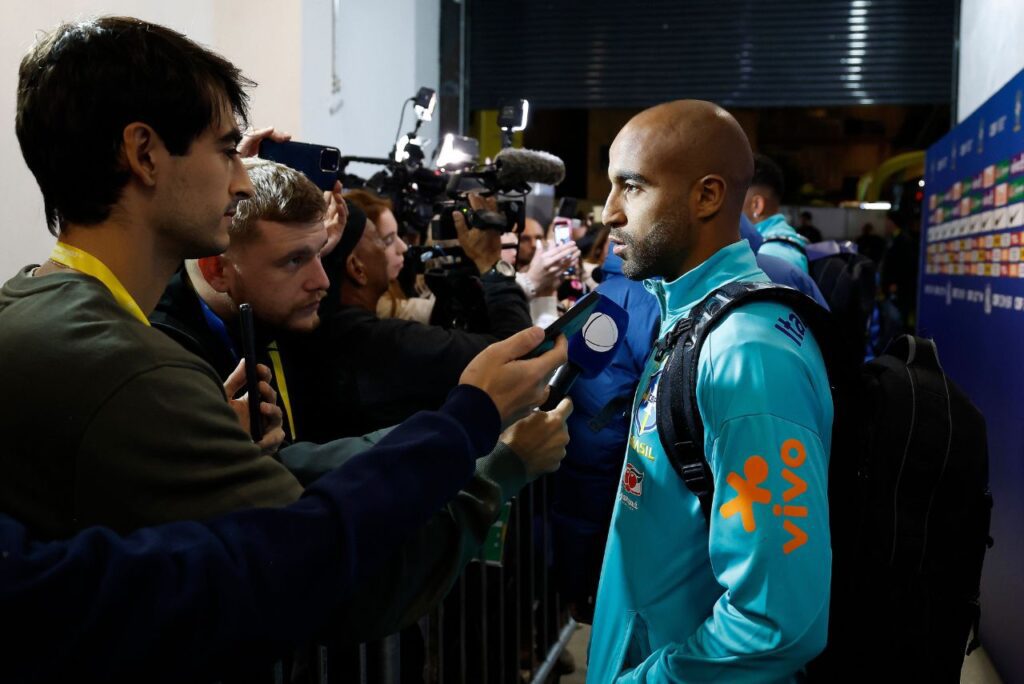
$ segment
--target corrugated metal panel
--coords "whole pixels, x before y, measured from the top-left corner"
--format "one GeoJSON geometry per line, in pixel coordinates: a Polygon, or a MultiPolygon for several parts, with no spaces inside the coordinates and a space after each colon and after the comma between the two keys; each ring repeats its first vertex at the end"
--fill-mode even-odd
{"type": "Polygon", "coordinates": [[[732,106],[812,106],[866,104],[930,104],[950,101],[955,0],[717,0],[712,2],[689,0],[462,0],[469,3],[470,69],[469,92],[472,109],[495,108],[503,98],[525,97],[541,108],[641,107],[676,98],[701,98],[732,106]]]}

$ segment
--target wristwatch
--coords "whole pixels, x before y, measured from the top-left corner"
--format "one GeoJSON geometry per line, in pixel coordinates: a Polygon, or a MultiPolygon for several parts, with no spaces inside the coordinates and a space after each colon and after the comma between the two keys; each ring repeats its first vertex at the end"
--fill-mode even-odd
{"type": "Polygon", "coordinates": [[[506,278],[514,278],[516,273],[514,267],[504,260],[498,260],[491,269],[483,273],[481,277],[496,275],[506,278]]]}

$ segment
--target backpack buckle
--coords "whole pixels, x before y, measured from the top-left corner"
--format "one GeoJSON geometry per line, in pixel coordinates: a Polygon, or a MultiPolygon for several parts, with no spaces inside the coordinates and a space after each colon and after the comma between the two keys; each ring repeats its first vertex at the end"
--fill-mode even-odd
{"type": "Polygon", "coordinates": [[[655,361],[660,362],[664,359],[665,355],[673,349],[683,335],[689,333],[692,326],[692,322],[688,317],[679,321],[668,334],[656,342],[654,346],[655,356],[655,361]]]}

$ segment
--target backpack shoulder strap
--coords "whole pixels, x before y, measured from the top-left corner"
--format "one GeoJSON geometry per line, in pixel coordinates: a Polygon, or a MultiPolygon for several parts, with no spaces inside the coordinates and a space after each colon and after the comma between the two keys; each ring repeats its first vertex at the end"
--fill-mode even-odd
{"type": "Polygon", "coordinates": [[[659,438],[671,465],[700,503],[705,520],[709,525],[714,491],[714,480],[704,452],[704,428],[697,402],[697,367],[701,349],[709,333],[726,315],[738,307],[749,303],[769,301],[780,303],[792,309],[812,331],[824,353],[828,346],[828,313],[811,298],[792,288],[765,282],[734,282],[717,289],[692,308],[655,347],[655,359],[660,362],[668,354],[657,389],[656,416],[659,438]]]}
{"type": "Polygon", "coordinates": [[[789,245],[800,251],[803,255],[807,256],[807,250],[805,244],[800,240],[788,235],[777,235],[764,239],[762,244],[765,244],[773,242],[784,243],[789,245]]]}

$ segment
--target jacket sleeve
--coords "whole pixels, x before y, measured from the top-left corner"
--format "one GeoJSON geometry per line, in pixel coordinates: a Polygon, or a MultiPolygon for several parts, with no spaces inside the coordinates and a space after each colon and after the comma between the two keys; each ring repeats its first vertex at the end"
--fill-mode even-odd
{"type": "Polygon", "coordinates": [[[377,444],[395,428],[387,427],[361,436],[345,437],[333,440],[329,449],[316,448],[309,443],[299,443],[285,447],[279,451],[278,456],[281,462],[299,481],[303,486],[307,486],[328,472],[342,465],[354,456],[370,449],[377,444]]]}
{"type": "Polygon", "coordinates": [[[143,529],[123,538],[106,529],[91,528],[65,542],[33,543],[12,519],[0,516],[0,613],[21,627],[0,642],[0,657],[14,673],[12,680],[68,681],[84,672],[99,681],[158,676],[168,681],[215,679],[230,664],[270,662],[292,646],[309,640],[334,610],[420,527],[470,480],[476,458],[493,447],[500,429],[498,412],[484,392],[464,385],[454,390],[440,411],[419,413],[391,432],[382,442],[314,483],[297,503],[282,509],[247,509],[205,523],[183,522],[143,529]]]}
{"type": "Polygon", "coordinates": [[[531,311],[526,295],[515,279],[489,275],[485,275],[482,279],[485,303],[490,324],[489,333],[496,340],[502,340],[532,325],[531,311]]]}
{"type": "Polygon", "coordinates": [[[711,569],[723,590],[707,619],[695,633],[654,651],[641,665],[623,674],[621,681],[670,682],[787,682],[826,645],[831,565],[827,494],[828,453],[832,418],[831,399],[819,351],[809,331],[800,343],[769,326],[776,319],[749,315],[751,305],[728,317],[702,348],[698,381],[698,405],[705,424],[705,449],[715,482],[709,537],[711,569]]]}
{"type": "Polygon", "coordinates": [[[525,467],[520,458],[505,444],[499,443],[491,454],[479,461],[473,479],[438,513],[423,527],[365,583],[361,585],[353,600],[342,607],[340,618],[334,627],[334,636],[350,642],[361,642],[379,638],[398,631],[412,624],[440,603],[472,557],[476,555],[503,504],[511,499],[527,482],[525,467]]]}

